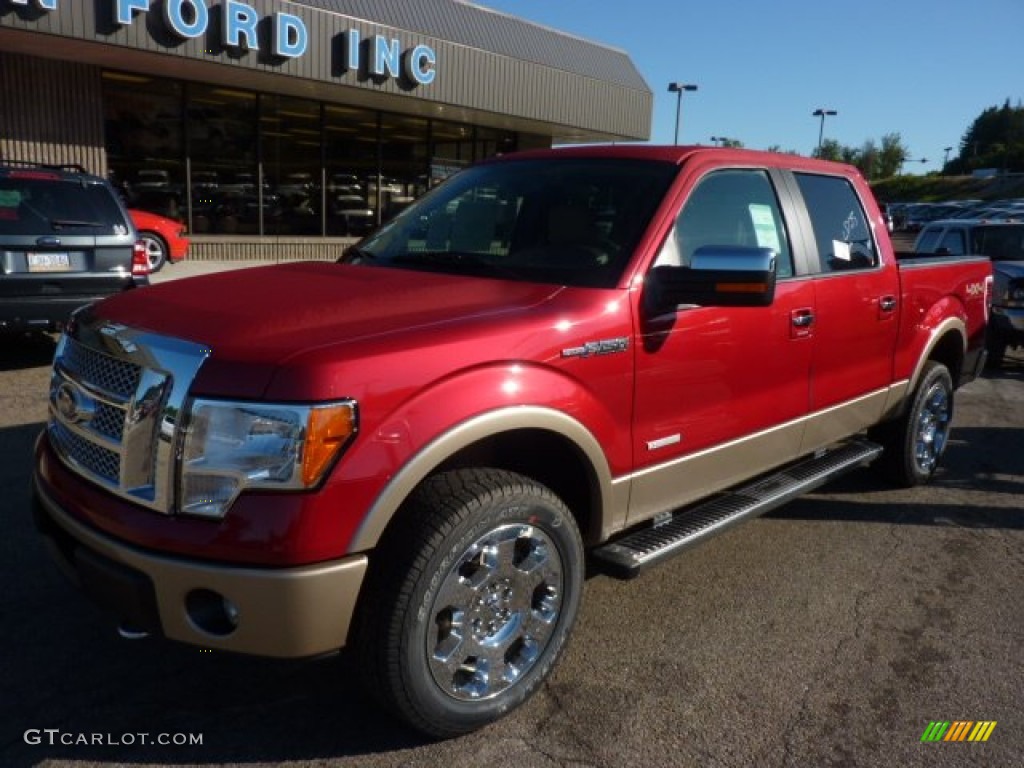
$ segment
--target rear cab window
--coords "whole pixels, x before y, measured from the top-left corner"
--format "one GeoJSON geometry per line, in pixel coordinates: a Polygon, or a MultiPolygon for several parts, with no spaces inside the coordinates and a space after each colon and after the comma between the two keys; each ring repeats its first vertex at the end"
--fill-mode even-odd
{"type": "Polygon", "coordinates": [[[830,176],[800,172],[794,174],[810,218],[817,247],[819,268],[821,273],[845,272],[855,270],[867,270],[880,266],[878,251],[865,210],[851,182],[842,176],[830,176]]]}

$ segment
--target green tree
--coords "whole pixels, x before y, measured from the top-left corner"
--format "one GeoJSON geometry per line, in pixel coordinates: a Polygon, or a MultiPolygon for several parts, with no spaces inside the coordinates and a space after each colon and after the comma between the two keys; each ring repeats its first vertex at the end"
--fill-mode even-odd
{"type": "Polygon", "coordinates": [[[821,159],[839,162],[843,161],[843,153],[844,149],[836,139],[826,139],[814,150],[813,157],[821,159]]]}
{"type": "Polygon", "coordinates": [[[874,179],[888,178],[898,174],[903,164],[909,157],[909,150],[903,145],[901,135],[897,133],[889,133],[882,136],[881,147],[878,152],[877,163],[874,170],[874,175],[868,177],[874,179]]]}
{"type": "Polygon", "coordinates": [[[979,168],[995,168],[1009,172],[1024,172],[1024,108],[1019,104],[1012,107],[1008,98],[1002,107],[991,107],[986,109],[974,120],[961,139],[959,156],[948,163],[943,172],[951,174],[968,174],[979,168]]]}

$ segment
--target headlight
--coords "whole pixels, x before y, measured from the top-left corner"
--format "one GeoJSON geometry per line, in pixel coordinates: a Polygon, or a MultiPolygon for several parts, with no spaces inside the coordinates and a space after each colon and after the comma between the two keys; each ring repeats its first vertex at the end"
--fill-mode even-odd
{"type": "Polygon", "coordinates": [[[191,405],[183,448],[180,509],[183,513],[216,518],[223,517],[236,497],[245,489],[300,490],[311,488],[318,483],[357,430],[356,404],[351,401],[310,406],[219,401],[198,399],[191,405]]]}

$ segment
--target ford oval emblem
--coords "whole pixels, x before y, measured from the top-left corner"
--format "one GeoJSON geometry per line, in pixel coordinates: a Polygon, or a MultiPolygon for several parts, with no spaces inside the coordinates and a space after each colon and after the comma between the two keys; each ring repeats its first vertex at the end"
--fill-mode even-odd
{"type": "Polygon", "coordinates": [[[91,420],[95,412],[95,402],[83,393],[76,386],[65,380],[55,390],[53,399],[56,410],[64,421],[74,424],[87,422],[91,420]]]}

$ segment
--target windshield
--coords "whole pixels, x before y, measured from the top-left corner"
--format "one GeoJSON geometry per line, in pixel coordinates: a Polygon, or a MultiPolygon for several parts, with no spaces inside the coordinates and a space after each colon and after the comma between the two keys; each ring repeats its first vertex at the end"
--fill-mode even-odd
{"type": "Polygon", "coordinates": [[[649,221],[675,175],[676,165],[657,161],[599,158],[547,158],[498,162],[465,169],[423,197],[349,252],[345,260],[358,263],[578,286],[614,287],[649,221]]]}
{"type": "Polygon", "coordinates": [[[1004,226],[988,226],[976,228],[972,234],[972,252],[987,256],[993,261],[1024,261],[1024,225],[1006,225],[1004,226]]]}

